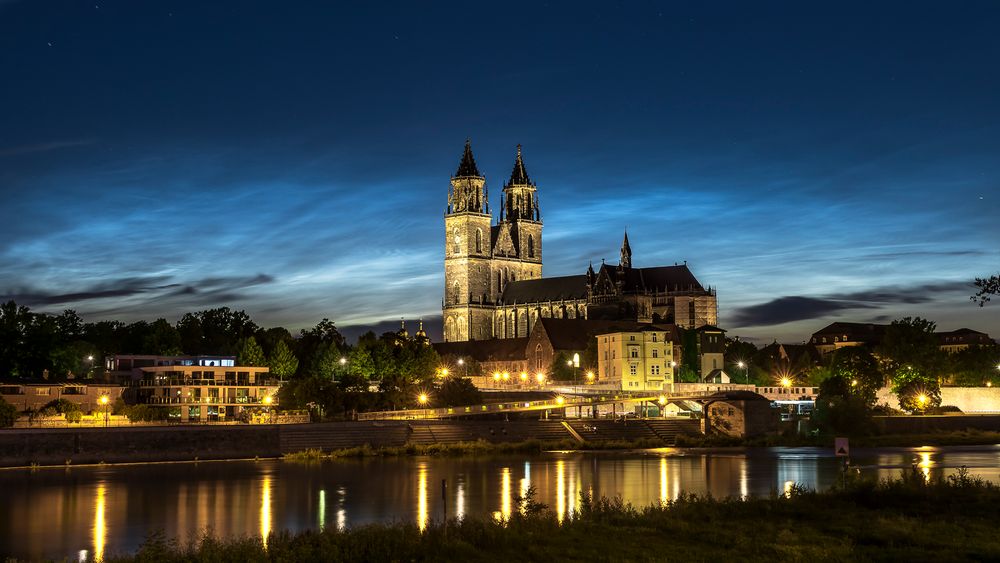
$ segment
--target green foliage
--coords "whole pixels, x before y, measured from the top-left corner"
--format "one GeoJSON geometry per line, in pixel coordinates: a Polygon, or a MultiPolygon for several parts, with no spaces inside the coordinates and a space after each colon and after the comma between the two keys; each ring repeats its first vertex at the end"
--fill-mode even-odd
{"type": "Polygon", "coordinates": [[[815,407],[812,417],[814,423],[821,432],[830,435],[862,436],[873,432],[874,428],[870,408],[869,398],[866,392],[858,390],[858,385],[852,385],[852,381],[838,374],[823,381],[820,385],[815,407]]]}
{"type": "Polygon", "coordinates": [[[250,336],[240,341],[237,350],[237,365],[251,367],[265,367],[267,364],[263,349],[254,337],[250,336]]]}
{"type": "Polygon", "coordinates": [[[8,402],[2,397],[0,397],[0,428],[12,427],[18,416],[18,412],[16,407],[8,402]]]}
{"type": "Polygon", "coordinates": [[[878,362],[872,353],[863,347],[844,347],[834,353],[829,370],[832,377],[838,377],[849,383],[852,394],[863,400],[868,408],[872,407],[875,403],[878,390],[884,386],[885,380],[878,366],[878,362]]]}
{"type": "Polygon", "coordinates": [[[128,418],[130,422],[146,422],[167,420],[169,412],[167,408],[152,407],[147,405],[140,404],[127,406],[123,409],[122,413],[128,418]]]}
{"type": "Polygon", "coordinates": [[[447,407],[467,405],[476,405],[482,403],[482,393],[472,383],[470,379],[457,376],[448,376],[434,394],[434,405],[442,407],[447,407]]]}
{"type": "Polygon", "coordinates": [[[268,361],[269,372],[273,375],[282,378],[288,378],[295,374],[298,367],[299,361],[288,347],[283,341],[279,341],[271,355],[268,361]]]}
{"type": "Polygon", "coordinates": [[[993,345],[989,346],[975,346],[948,355],[946,365],[948,382],[956,386],[981,386],[989,382],[995,386],[1000,385],[1000,372],[997,368],[1000,363],[1000,347],[993,345]]]}
{"type": "Polygon", "coordinates": [[[232,354],[241,340],[254,335],[260,329],[244,311],[233,311],[226,306],[197,312],[185,314],[177,324],[177,329],[179,333],[184,351],[189,354],[204,354],[213,355],[232,354]]]}
{"type": "Polygon", "coordinates": [[[893,380],[893,386],[901,385],[894,378],[899,375],[898,370],[903,367],[908,366],[928,377],[936,377],[942,370],[944,354],[940,349],[938,337],[934,333],[937,324],[919,317],[908,317],[892,322],[886,329],[883,339],[874,352],[880,358],[882,372],[893,380]]]}
{"type": "Polygon", "coordinates": [[[74,412],[80,412],[80,407],[78,404],[63,398],[59,398],[51,401],[42,406],[42,410],[49,410],[54,413],[63,414],[74,412]]]}
{"type": "Polygon", "coordinates": [[[698,334],[696,330],[690,329],[679,329],[682,343],[682,351],[679,374],[681,382],[699,382],[700,366],[698,355],[698,334]]]}
{"type": "MultiPolygon", "coordinates": [[[[328,379],[334,379],[341,370],[339,362],[341,355],[340,351],[333,343],[322,343],[312,356],[312,365],[310,369],[310,373],[317,376],[328,379]]],[[[346,367],[343,371],[346,371],[346,367]]]]}
{"type": "Polygon", "coordinates": [[[78,423],[82,421],[83,413],[78,410],[76,411],[71,411],[64,414],[67,423],[78,423]]]}
{"type": "Polygon", "coordinates": [[[940,387],[935,380],[925,380],[913,379],[899,386],[896,390],[899,399],[900,407],[904,410],[913,413],[925,413],[929,410],[939,407],[941,403],[941,398],[940,387]]]}
{"type": "Polygon", "coordinates": [[[548,371],[548,377],[553,380],[562,381],[570,381],[574,380],[577,372],[576,368],[567,364],[567,361],[571,361],[571,356],[564,352],[557,352],[548,371]]]}

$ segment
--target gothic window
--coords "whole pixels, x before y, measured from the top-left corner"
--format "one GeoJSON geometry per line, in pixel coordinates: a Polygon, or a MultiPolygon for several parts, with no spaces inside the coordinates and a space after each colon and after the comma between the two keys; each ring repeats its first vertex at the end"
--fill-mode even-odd
{"type": "Polygon", "coordinates": [[[452,299],[452,303],[457,304],[460,302],[460,287],[458,282],[453,283],[452,299]]]}
{"type": "Polygon", "coordinates": [[[535,364],[536,370],[542,370],[543,367],[542,362],[542,348],[540,343],[536,344],[535,351],[535,364]]]}
{"type": "Polygon", "coordinates": [[[533,237],[530,233],[528,236],[528,250],[527,248],[529,258],[533,258],[535,256],[534,247],[533,237]]]}
{"type": "Polygon", "coordinates": [[[482,233],[481,229],[476,229],[476,241],[475,245],[476,253],[482,253],[482,233]]]}
{"type": "Polygon", "coordinates": [[[502,282],[502,274],[499,270],[497,273],[497,289],[498,291],[502,291],[503,287],[502,282]]]}
{"type": "Polygon", "coordinates": [[[458,254],[460,251],[460,237],[457,228],[454,228],[452,233],[453,237],[452,238],[453,250],[452,250],[454,254],[458,254]]]}

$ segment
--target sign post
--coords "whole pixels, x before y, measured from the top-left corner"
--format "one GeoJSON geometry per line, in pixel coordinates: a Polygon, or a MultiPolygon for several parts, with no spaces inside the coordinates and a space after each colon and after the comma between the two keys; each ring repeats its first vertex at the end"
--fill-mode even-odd
{"type": "Polygon", "coordinates": [[[845,489],[846,487],[846,478],[850,462],[849,457],[849,441],[847,437],[836,437],[834,447],[836,457],[844,457],[844,462],[842,470],[842,484],[845,489]]]}

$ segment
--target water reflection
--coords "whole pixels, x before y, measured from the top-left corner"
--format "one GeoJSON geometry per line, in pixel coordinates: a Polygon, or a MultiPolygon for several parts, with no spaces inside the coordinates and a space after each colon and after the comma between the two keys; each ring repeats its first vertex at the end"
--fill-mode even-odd
{"type": "Polygon", "coordinates": [[[561,524],[566,514],[566,493],[565,470],[565,460],[559,459],[556,463],[556,513],[557,519],[561,524]]]}
{"type": "MultiPolygon", "coordinates": [[[[508,517],[519,508],[515,499],[534,487],[537,501],[550,507],[560,522],[572,517],[582,489],[596,498],[618,496],[637,507],[675,499],[682,493],[711,494],[717,497],[789,493],[793,485],[822,490],[841,480],[841,463],[829,450],[807,449],[712,453],[672,450],[631,453],[559,453],[468,458],[382,458],[303,464],[274,461],[128,466],[27,471],[0,471],[0,545],[4,554],[23,559],[99,558],[111,553],[135,551],[149,530],[159,530],[183,543],[196,538],[209,526],[220,536],[266,535],[286,528],[292,531],[394,521],[414,521],[425,530],[436,504],[427,483],[432,477],[453,483],[442,500],[455,517],[508,517]]],[[[914,464],[923,475],[935,478],[950,475],[965,465],[973,475],[996,481],[1000,477],[997,466],[1000,448],[965,448],[903,448],[852,452],[852,463],[861,467],[862,475],[897,478],[901,470],[910,471],[914,464]]]]}
{"type": "Polygon", "coordinates": [[[260,528],[259,533],[262,539],[263,545],[267,549],[269,536],[272,530],[272,518],[271,493],[272,479],[270,475],[264,475],[261,485],[260,519],[260,528]]]}
{"type": "Polygon", "coordinates": [[[318,529],[323,530],[325,527],[325,519],[326,507],[325,490],[320,489],[319,493],[318,508],[317,512],[318,516],[318,529]]]}
{"type": "Polygon", "coordinates": [[[428,510],[427,471],[427,463],[423,461],[418,464],[417,520],[418,527],[422,532],[426,529],[429,518],[428,510]]]}
{"type": "Polygon", "coordinates": [[[107,537],[106,516],[105,517],[106,504],[107,485],[102,482],[97,485],[94,514],[93,527],[93,535],[94,557],[94,561],[102,561],[105,553],[105,545],[107,537]]]}

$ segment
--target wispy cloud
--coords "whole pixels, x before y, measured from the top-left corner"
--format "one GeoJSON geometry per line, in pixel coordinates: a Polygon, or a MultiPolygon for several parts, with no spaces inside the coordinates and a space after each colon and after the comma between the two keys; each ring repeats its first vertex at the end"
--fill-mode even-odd
{"type": "MultiPolygon", "coordinates": [[[[95,139],[84,139],[82,140],[56,141],[42,143],[16,146],[4,148],[0,148],[0,158],[14,156],[20,156],[28,154],[48,152],[63,149],[91,145],[97,142],[95,139]]],[[[0,0],[0,6],[4,2],[0,0]]]]}

